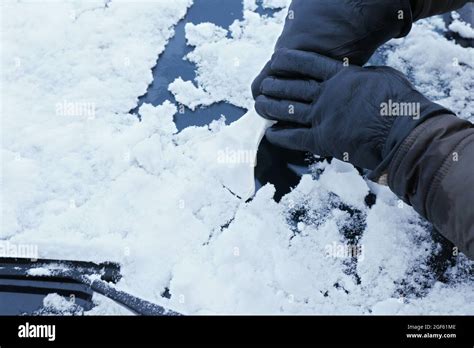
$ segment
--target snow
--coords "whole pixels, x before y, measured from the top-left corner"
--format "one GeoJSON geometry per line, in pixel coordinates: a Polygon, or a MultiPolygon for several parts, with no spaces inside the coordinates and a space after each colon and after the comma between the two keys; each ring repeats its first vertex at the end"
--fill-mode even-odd
{"type": "Polygon", "coordinates": [[[56,293],[50,293],[44,297],[43,302],[43,307],[34,314],[47,315],[82,315],[83,311],[81,307],[75,303],[75,297],[66,298],[56,293]]]}
{"type": "Polygon", "coordinates": [[[452,31],[458,33],[461,37],[465,38],[474,39],[474,30],[471,25],[470,23],[467,23],[461,20],[460,19],[460,15],[455,12],[452,13],[453,21],[449,26],[448,28],[452,31]]]}
{"type": "MultiPolygon", "coordinates": [[[[214,102],[226,101],[234,105],[249,109],[253,107],[250,90],[250,86],[253,79],[259,72],[265,62],[271,57],[274,44],[281,31],[285,14],[283,10],[276,14],[276,19],[269,17],[262,17],[253,11],[244,11],[244,21],[236,21],[227,29],[222,28],[218,29],[210,29],[208,25],[201,24],[195,25],[190,23],[185,26],[187,43],[196,48],[187,55],[188,60],[197,65],[197,87],[207,93],[204,106],[209,104],[209,98],[214,102]],[[207,35],[211,32],[217,33],[211,38],[207,35]]],[[[194,102],[191,106],[198,106],[194,102]]]]}
{"type": "Polygon", "coordinates": [[[197,87],[190,81],[185,81],[178,77],[174,82],[169,85],[169,89],[173,94],[178,102],[182,104],[187,106],[190,110],[195,110],[197,106],[209,106],[215,102],[209,95],[206,91],[201,88],[197,87]]]}
{"type": "Polygon", "coordinates": [[[474,39],[474,29],[467,23],[458,20],[454,20],[449,26],[449,28],[451,31],[459,33],[462,37],[467,38],[474,39]]]}
{"type": "Polygon", "coordinates": [[[46,268],[42,267],[37,267],[28,270],[27,274],[33,276],[48,276],[52,274],[52,273],[51,269],[46,268]]]}
{"type": "Polygon", "coordinates": [[[458,116],[474,122],[474,105],[472,101],[472,81],[474,81],[474,70],[472,66],[474,59],[474,48],[464,48],[442,37],[433,29],[437,28],[436,19],[423,21],[414,26],[410,34],[404,39],[391,41],[388,46],[395,51],[386,51],[387,57],[387,64],[407,74],[418,89],[428,97],[449,108],[456,112],[458,116]]]}
{"type": "MultiPolygon", "coordinates": [[[[39,257],[120,262],[123,277],[116,287],[147,300],[188,314],[243,313],[291,314],[304,313],[333,314],[474,314],[472,262],[459,254],[456,265],[447,267],[443,284],[435,278],[432,263],[440,258],[443,249],[432,234],[429,226],[409,207],[403,204],[386,188],[363,180],[350,165],[337,161],[312,166],[312,175],[304,175],[298,185],[278,203],[273,199],[275,188],[269,184],[260,189],[252,200],[240,199],[230,192],[240,192],[243,198],[251,194],[254,152],[267,123],[254,115],[250,83],[270,56],[283,24],[285,9],[272,16],[259,16],[254,0],[244,0],[244,17],[225,29],[209,23],[186,24],[187,44],[193,48],[186,58],[196,65],[196,81],[177,79],[169,87],[177,101],[193,109],[224,101],[249,110],[246,116],[229,126],[218,120],[208,127],[192,127],[178,133],[172,117],[179,109],[169,101],[157,107],[145,104],[140,107],[141,122],[129,113],[152,80],[151,70],[173,32],[173,27],[185,14],[192,0],[127,2],[115,1],[2,2],[2,203],[1,240],[38,245],[39,257]],[[377,203],[369,209],[363,202],[369,190],[377,194],[377,203]],[[347,257],[347,251],[356,250],[355,257],[347,257]],[[170,299],[160,296],[169,289],[170,299]]],[[[461,47],[441,37],[438,19],[417,23],[408,38],[391,41],[382,52],[386,63],[405,72],[423,93],[456,111],[460,117],[473,120],[471,89],[473,78],[473,49],[461,47]]],[[[97,307],[85,314],[127,314],[122,308],[99,296],[94,296],[97,307]]],[[[264,1],[264,8],[279,8],[289,1],[264,1]]],[[[48,303],[60,303],[49,296],[48,303]]]]}
{"type": "Polygon", "coordinates": [[[133,313],[125,307],[102,295],[94,292],[92,299],[93,302],[96,306],[91,309],[91,310],[84,312],[84,315],[115,315],[113,316],[120,315],[132,315],[133,313]]]}

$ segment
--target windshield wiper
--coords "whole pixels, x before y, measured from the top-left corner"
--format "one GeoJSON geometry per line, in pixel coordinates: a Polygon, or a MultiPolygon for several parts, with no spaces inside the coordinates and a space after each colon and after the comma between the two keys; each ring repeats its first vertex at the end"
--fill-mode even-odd
{"type": "Polygon", "coordinates": [[[113,285],[121,279],[120,268],[119,264],[111,262],[106,262],[98,264],[91,262],[62,260],[18,258],[0,257],[0,279],[21,280],[35,280],[55,282],[71,282],[85,285],[87,288],[108,298],[137,314],[151,316],[175,316],[181,314],[117,289],[113,285]]]}

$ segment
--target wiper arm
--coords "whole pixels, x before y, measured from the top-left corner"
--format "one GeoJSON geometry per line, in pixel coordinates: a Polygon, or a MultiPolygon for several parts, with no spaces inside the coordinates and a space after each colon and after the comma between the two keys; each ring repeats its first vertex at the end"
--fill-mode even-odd
{"type": "Polygon", "coordinates": [[[79,283],[85,285],[94,291],[118,303],[135,313],[140,315],[155,316],[176,316],[181,314],[117,289],[109,283],[115,284],[121,278],[120,267],[117,263],[107,262],[97,264],[92,262],[63,260],[41,259],[34,260],[26,258],[16,258],[0,257],[0,278],[7,279],[35,279],[55,281],[59,280],[79,283]],[[37,271],[43,267],[46,272],[42,273],[37,271]]]}

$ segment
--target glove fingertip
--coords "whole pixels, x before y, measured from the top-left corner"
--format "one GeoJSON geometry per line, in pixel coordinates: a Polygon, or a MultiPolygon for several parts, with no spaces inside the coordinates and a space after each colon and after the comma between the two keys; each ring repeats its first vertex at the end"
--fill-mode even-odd
{"type": "Polygon", "coordinates": [[[291,130],[285,129],[280,129],[274,126],[267,129],[265,135],[267,141],[276,146],[287,149],[298,151],[306,151],[301,148],[296,142],[292,142],[291,130]]]}
{"type": "Polygon", "coordinates": [[[261,86],[261,81],[260,75],[252,82],[251,87],[252,97],[253,95],[254,101],[261,93],[262,95],[261,86]]]}
{"type": "Polygon", "coordinates": [[[265,65],[262,70],[259,74],[254,80],[251,85],[251,89],[253,98],[256,99],[262,92],[261,87],[262,89],[262,84],[263,80],[269,76],[271,71],[271,61],[268,61],[265,65]]]}
{"type": "Polygon", "coordinates": [[[260,93],[255,100],[255,111],[262,117],[269,120],[274,120],[270,117],[269,112],[270,102],[268,98],[260,93]]]}
{"type": "Polygon", "coordinates": [[[265,136],[268,141],[274,145],[281,146],[282,146],[282,139],[281,134],[279,134],[281,131],[276,130],[272,127],[271,127],[267,129],[265,133],[265,136]]]}

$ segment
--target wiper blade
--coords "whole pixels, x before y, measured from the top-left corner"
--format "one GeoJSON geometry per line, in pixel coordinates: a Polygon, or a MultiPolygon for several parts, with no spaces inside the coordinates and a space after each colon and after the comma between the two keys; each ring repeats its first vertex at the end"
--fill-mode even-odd
{"type": "Polygon", "coordinates": [[[79,283],[85,285],[92,290],[120,304],[135,313],[140,315],[155,316],[175,316],[181,314],[117,289],[113,285],[121,279],[120,268],[119,264],[111,262],[106,262],[98,264],[92,262],[63,260],[41,259],[34,260],[26,258],[16,258],[0,257],[0,279],[34,279],[79,283]]]}

